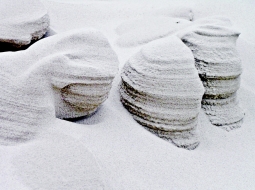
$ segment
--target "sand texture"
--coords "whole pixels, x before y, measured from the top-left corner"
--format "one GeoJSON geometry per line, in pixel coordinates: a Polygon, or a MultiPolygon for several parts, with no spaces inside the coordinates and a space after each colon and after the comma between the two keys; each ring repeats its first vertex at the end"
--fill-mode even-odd
{"type": "MultiPolygon", "coordinates": [[[[0,190],[65,190],[94,189],[127,190],[139,189],[154,190],[240,190],[255,190],[255,132],[254,128],[255,118],[255,69],[254,65],[255,55],[255,2],[251,0],[243,1],[230,0],[224,1],[176,0],[41,0],[47,10],[50,20],[50,25],[45,38],[38,41],[24,51],[8,52],[0,53],[0,190]],[[236,92],[239,103],[245,112],[242,127],[229,132],[213,125],[204,109],[200,109],[203,91],[211,89],[206,101],[216,103],[217,114],[221,103],[231,99],[219,97],[212,99],[212,89],[219,89],[219,76],[223,81],[223,89],[235,89],[238,82],[241,86],[236,92]],[[165,36],[161,32],[173,30],[155,22],[149,22],[151,17],[160,21],[162,17],[169,19],[182,19],[190,25],[169,35],[188,34],[196,39],[191,41],[200,54],[200,63],[206,66],[205,58],[210,63],[208,67],[214,75],[219,72],[214,81],[210,77],[209,85],[214,84],[213,88],[203,87],[192,51],[178,40],[165,36]],[[128,30],[126,23],[141,20],[148,22],[147,30],[143,30],[144,24],[133,26],[154,42],[137,43],[137,39],[144,37],[138,34],[139,38],[130,38],[124,43],[134,46],[120,46],[117,42],[121,35],[116,34],[116,28],[122,26],[128,30]],[[242,76],[235,82],[231,79],[226,87],[224,74],[234,73],[234,79],[237,73],[241,73],[240,69],[235,70],[229,62],[234,63],[239,55],[242,62],[242,76]],[[94,104],[94,100],[98,102],[106,97],[102,94],[102,99],[94,95],[109,91],[100,84],[107,82],[106,88],[110,88],[110,81],[112,81],[107,100],[94,110],[90,104],[84,109],[87,99],[94,104]],[[236,34],[232,27],[241,33],[237,40],[226,32],[226,36],[218,37],[225,32],[207,26],[226,28],[236,34]],[[220,60],[211,50],[217,46],[221,48],[216,54],[221,56],[220,60]],[[211,33],[211,36],[194,34],[198,30],[203,30],[203,34],[211,33]],[[140,106],[134,114],[131,109],[134,106],[140,106]],[[189,151],[183,148],[194,148],[199,143],[195,150],[189,151]],[[152,32],[153,24],[160,27],[152,32]],[[158,124],[153,128],[149,128],[148,124],[158,124]],[[88,78],[89,74],[101,78],[88,78]],[[100,85],[98,89],[94,84],[95,80],[100,85]],[[176,128],[187,129],[176,132],[176,128]],[[231,55],[231,50],[235,56],[230,59],[231,55]],[[221,67],[212,69],[212,65],[221,67]],[[176,116],[177,120],[169,121],[176,116]],[[136,121],[144,122],[143,126],[136,121]],[[94,28],[100,31],[92,30],[87,28],[94,28]],[[89,114],[84,117],[78,116],[89,114]],[[55,117],[70,119],[59,119],[55,117]]],[[[21,0],[16,5],[22,8],[10,16],[19,16],[25,1],[21,0]]],[[[7,4],[15,1],[1,1],[0,5],[7,4]]],[[[233,114],[233,107],[229,105],[229,113],[233,114]]],[[[6,11],[1,9],[0,15],[6,11]]]]}
{"type": "Polygon", "coordinates": [[[42,3],[38,0],[1,0],[0,5],[0,26],[1,24],[0,33],[0,51],[17,50],[26,48],[30,43],[35,41],[43,37],[43,35],[47,32],[50,22],[49,16],[46,9],[42,3]]]}
{"type": "Polygon", "coordinates": [[[180,18],[185,19],[191,21],[192,21],[194,17],[194,13],[191,7],[185,6],[184,5],[176,6],[170,5],[172,6],[162,6],[161,8],[157,9],[156,10],[154,14],[158,16],[163,16],[175,18],[180,18]]]}
{"type": "Polygon", "coordinates": [[[33,190],[41,189],[44,190],[71,190],[69,189],[78,190],[90,189],[97,190],[102,190],[106,188],[103,178],[102,179],[100,168],[93,155],[80,143],[74,139],[63,135],[50,135],[49,139],[39,140],[25,146],[22,152],[17,153],[12,160],[13,170],[14,175],[21,179],[25,184],[33,190]]]}
{"type": "Polygon", "coordinates": [[[130,20],[125,22],[120,25],[116,28],[116,32],[121,36],[118,38],[116,43],[121,47],[133,47],[148,43],[148,42],[162,38],[171,35],[180,30],[189,26],[192,22],[189,21],[184,19],[178,18],[174,18],[163,16],[153,16],[155,17],[149,16],[151,17],[140,18],[142,19],[130,20]]]}
{"type": "Polygon", "coordinates": [[[171,37],[159,40],[150,43],[143,47],[137,54],[130,58],[124,67],[121,75],[122,81],[120,92],[123,105],[130,111],[134,118],[141,124],[147,127],[151,131],[163,138],[170,140],[177,146],[189,149],[194,149],[199,143],[196,137],[197,118],[200,110],[202,96],[204,92],[204,89],[194,65],[194,59],[190,50],[176,37],[171,37]]]}
{"type": "Polygon", "coordinates": [[[236,93],[240,86],[240,76],[242,72],[241,64],[241,60],[236,49],[236,41],[240,33],[234,30],[230,27],[226,27],[215,24],[206,24],[197,27],[192,31],[182,36],[182,40],[193,52],[196,62],[196,69],[197,67],[201,79],[206,90],[202,101],[202,105],[212,124],[220,127],[228,131],[232,129],[241,127],[242,122],[244,115],[244,113],[238,104],[236,93]]]}
{"type": "Polygon", "coordinates": [[[106,99],[111,88],[111,83],[118,69],[118,62],[117,57],[104,36],[96,30],[90,29],[86,30],[77,30],[52,36],[39,41],[26,50],[18,52],[13,52],[1,53],[0,63],[1,71],[1,81],[0,85],[1,91],[1,124],[0,128],[1,140],[1,144],[10,144],[22,141],[26,141],[36,135],[37,131],[43,130],[43,126],[47,126],[55,117],[55,111],[57,117],[62,117],[67,118],[87,115],[95,111],[106,99]]]}
{"type": "Polygon", "coordinates": [[[194,25],[215,25],[220,26],[231,27],[233,26],[231,20],[228,18],[223,16],[217,15],[213,16],[212,16],[198,19],[194,21],[194,25]]]}

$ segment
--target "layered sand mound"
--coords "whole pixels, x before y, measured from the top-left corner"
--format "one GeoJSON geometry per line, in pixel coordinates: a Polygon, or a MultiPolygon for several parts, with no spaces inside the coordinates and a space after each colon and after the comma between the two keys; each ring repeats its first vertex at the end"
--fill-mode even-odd
{"type": "Polygon", "coordinates": [[[1,122],[0,129],[0,144],[11,144],[22,141],[25,141],[35,136],[36,133],[55,119],[55,112],[58,117],[66,118],[87,115],[95,111],[106,99],[111,88],[111,84],[114,77],[118,70],[118,60],[116,55],[110,46],[107,40],[98,30],[88,29],[67,32],[43,39],[33,45],[28,50],[12,53],[14,52],[0,53],[0,87],[1,91],[0,104],[0,118],[1,122]]]}
{"type": "MultiPolygon", "coordinates": [[[[56,115],[60,118],[73,118],[90,115],[95,112],[100,105],[106,100],[111,89],[113,80],[118,71],[118,64],[119,64],[117,56],[111,47],[107,39],[99,32],[95,30],[87,30],[85,34],[76,38],[71,37],[60,36],[62,43],[58,43],[54,49],[52,46],[52,53],[56,47],[57,49],[57,54],[66,59],[65,61],[69,64],[73,64],[76,66],[72,71],[67,67],[61,66],[58,71],[64,78],[54,78],[53,83],[55,95],[56,115]]],[[[49,37],[48,42],[53,41],[49,37]]]]}
{"type": "Polygon", "coordinates": [[[203,86],[200,80],[194,64],[194,58],[191,51],[176,37],[170,37],[152,42],[142,48],[135,56],[131,57],[125,65],[121,74],[122,80],[120,91],[122,103],[138,122],[146,127],[150,131],[165,139],[170,140],[177,146],[189,149],[194,149],[199,143],[196,137],[197,120],[200,109],[202,97],[204,90],[203,86]]]}
{"type": "MultiPolygon", "coordinates": [[[[202,105],[212,124],[221,127],[228,131],[241,126],[244,115],[244,113],[238,105],[236,94],[236,92],[239,88],[240,84],[240,76],[242,71],[240,58],[236,49],[236,41],[240,33],[229,27],[224,27],[222,23],[229,23],[229,21],[221,19],[213,24],[205,24],[192,29],[181,37],[182,41],[191,49],[195,58],[196,66],[206,91],[203,97],[202,105]]],[[[205,23],[209,21],[205,21],[205,23]]]]}
{"type": "Polygon", "coordinates": [[[0,5],[0,51],[6,51],[10,50],[23,49],[27,47],[30,43],[39,39],[43,37],[43,35],[47,32],[49,25],[49,17],[45,8],[42,3],[38,0],[1,0],[0,5]]]}

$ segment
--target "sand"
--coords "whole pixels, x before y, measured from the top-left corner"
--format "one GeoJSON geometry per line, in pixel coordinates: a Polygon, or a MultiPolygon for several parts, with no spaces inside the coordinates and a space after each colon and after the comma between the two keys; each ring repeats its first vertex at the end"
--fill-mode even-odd
{"type": "MultiPolygon", "coordinates": [[[[213,189],[255,189],[255,183],[255,132],[254,128],[255,118],[255,87],[254,64],[255,56],[254,13],[254,1],[239,2],[235,1],[204,1],[196,0],[191,3],[183,1],[170,1],[168,6],[180,4],[193,7],[194,19],[202,18],[207,16],[224,14],[231,19],[241,33],[240,37],[237,42],[237,49],[242,60],[243,70],[240,87],[238,94],[240,104],[246,113],[242,127],[230,132],[225,131],[210,124],[209,120],[202,110],[199,119],[200,143],[196,150],[190,151],[178,148],[150,133],[140,126],[125,109],[121,104],[119,94],[120,72],[113,81],[113,87],[110,92],[109,97],[96,113],[89,118],[83,118],[73,123],[56,119],[56,123],[52,124],[46,131],[35,140],[26,144],[9,147],[0,146],[0,153],[1,167],[0,174],[0,189],[9,190],[24,190],[37,189],[38,185],[43,189],[53,189],[61,186],[58,182],[51,184],[39,179],[47,173],[43,167],[28,169],[32,163],[44,163],[48,165],[56,166],[55,175],[60,176],[66,172],[54,158],[73,151],[77,158],[80,154],[86,163],[86,155],[99,166],[93,169],[92,165],[81,162],[77,165],[71,165],[71,170],[75,170],[84,165],[91,166],[99,182],[104,184],[105,189],[167,189],[192,189],[196,190],[213,189]],[[62,150],[59,155],[49,149],[55,142],[62,150]],[[38,145],[45,148],[41,157],[37,156],[38,145]],[[65,142],[60,141],[67,139],[73,147],[65,147],[65,142]],[[74,150],[84,147],[84,152],[78,153],[74,150]],[[48,137],[59,139],[59,143],[54,140],[47,141],[48,137]],[[45,157],[53,157],[52,161],[43,161],[45,157]],[[30,174],[32,169],[36,173],[37,175],[30,174]],[[16,172],[21,169],[24,173],[16,172]]],[[[115,42],[118,36],[115,32],[115,28],[126,20],[139,18],[143,15],[149,14],[154,10],[162,8],[162,4],[169,2],[161,0],[156,3],[147,1],[131,2],[124,1],[84,1],[78,4],[58,3],[43,1],[48,10],[51,20],[51,28],[58,33],[76,28],[91,27],[101,30],[108,38],[119,59],[121,69],[130,56],[139,51],[140,46],[132,48],[119,48],[115,42]]],[[[78,160],[70,156],[67,161],[61,159],[63,164],[78,160]]],[[[66,178],[72,180],[76,177],[82,179],[85,174],[66,178]]],[[[71,189],[79,189],[81,183],[77,183],[71,189]]]]}
{"type": "Polygon", "coordinates": [[[50,24],[50,20],[47,11],[42,3],[38,0],[24,0],[26,1],[18,0],[4,0],[0,2],[0,21],[1,25],[0,34],[0,42],[1,44],[0,51],[9,51],[13,50],[24,49],[28,47],[30,43],[32,43],[40,39],[44,36],[47,31],[50,24]]]}

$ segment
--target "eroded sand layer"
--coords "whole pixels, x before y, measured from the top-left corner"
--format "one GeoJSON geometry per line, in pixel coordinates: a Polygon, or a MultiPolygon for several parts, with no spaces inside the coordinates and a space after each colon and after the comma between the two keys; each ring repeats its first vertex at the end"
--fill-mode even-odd
{"type": "MultiPolygon", "coordinates": [[[[202,106],[209,118],[211,123],[228,131],[232,129],[241,127],[244,114],[243,110],[239,107],[236,93],[240,85],[240,76],[242,72],[241,63],[236,47],[236,41],[240,33],[234,30],[230,27],[224,27],[222,23],[230,23],[225,19],[219,18],[219,21],[212,24],[204,24],[195,28],[181,37],[183,42],[191,49],[194,55],[196,63],[195,63],[204,86],[206,90],[202,102],[202,106]]],[[[206,20],[202,21],[206,23],[206,20]]]]}
{"type": "Polygon", "coordinates": [[[152,42],[142,48],[137,54],[130,58],[124,67],[121,75],[122,79],[120,92],[121,96],[121,100],[123,104],[138,122],[154,133],[163,138],[172,141],[176,146],[190,149],[194,149],[199,143],[196,134],[197,119],[199,112],[204,89],[195,68],[193,55],[189,49],[176,37],[170,37],[152,42]]]}
{"type": "Polygon", "coordinates": [[[28,45],[43,37],[43,35],[47,32],[50,22],[49,16],[46,9],[42,3],[38,0],[1,0],[0,5],[0,26],[1,24],[0,33],[0,51],[5,51],[23,49],[28,47],[28,45]]]}
{"type": "Polygon", "coordinates": [[[11,144],[31,139],[42,129],[52,123],[56,116],[62,118],[72,118],[87,115],[92,113],[107,99],[111,86],[112,81],[118,70],[118,60],[116,54],[111,48],[107,40],[99,31],[92,29],[71,31],[43,39],[33,45],[28,49],[24,51],[3,53],[0,54],[0,85],[1,93],[0,102],[1,108],[0,117],[1,121],[0,130],[0,144],[11,144]]]}

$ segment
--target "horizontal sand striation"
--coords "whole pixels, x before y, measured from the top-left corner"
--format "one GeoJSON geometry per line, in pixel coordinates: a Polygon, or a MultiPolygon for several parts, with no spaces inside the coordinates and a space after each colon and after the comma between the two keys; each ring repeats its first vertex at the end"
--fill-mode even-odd
{"type": "MultiPolygon", "coordinates": [[[[183,42],[191,49],[194,55],[196,64],[200,77],[206,90],[203,98],[202,105],[212,124],[220,127],[228,131],[241,126],[244,115],[244,113],[238,104],[236,93],[240,86],[240,76],[242,72],[241,63],[238,53],[235,47],[236,45],[236,41],[240,33],[234,30],[230,27],[226,27],[222,26],[222,22],[230,22],[225,19],[219,18],[219,22],[214,22],[214,24],[207,24],[198,26],[181,37],[183,42]]],[[[210,17],[209,22],[213,21],[210,17]]]]}
{"type": "Polygon", "coordinates": [[[197,118],[199,113],[202,97],[204,90],[194,65],[194,59],[190,50],[176,37],[171,37],[152,42],[145,46],[134,56],[130,58],[124,67],[121,75],[122,79],[120,92],[121,96],[121,100],[123,104],[138,122],[146,127],[151,131],[161,137],[170,140],[179,147],[193,149],[197,146],[199,142],[196,138],[195,130],[197,125],[197,118]]]}
{"type": "Polygon", "coordinates": [[[92,29],[83,29],[68,32],[52,36],[39,41],[26,50],[20,52],[0,53],[0,80],[1,78],[0,86],[1,92],[0,103],[1,107],[0,118],[1,122],[0,127],[0,144],[11,144],[31,139],[41,130],[55,119],[55,115],[60,118],[64,118],[77,117],[87,115],[93,112],[107,99],[111,86],[112,81],[118,71],[118,60],[116,54],[111,48],[107,40],[99,31],[92,29]]]}

